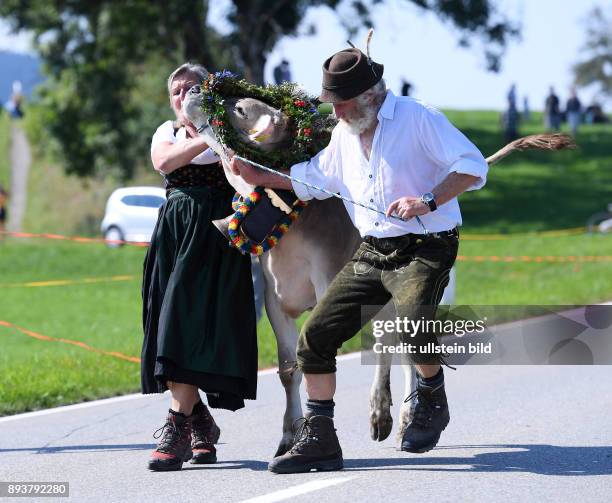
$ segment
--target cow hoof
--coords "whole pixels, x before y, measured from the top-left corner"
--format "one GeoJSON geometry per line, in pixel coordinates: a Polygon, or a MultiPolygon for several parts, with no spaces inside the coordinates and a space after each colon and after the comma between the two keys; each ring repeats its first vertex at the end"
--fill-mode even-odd
{"type": "Polygon", "coordinates": [[[392,428],[393,420],[389,411],[376,411],[371,413],[370,422],[370,430],[371,438],[375,441],[383,441],[390,435],[392,428]]]}
{"type": "Polygon", "coordinates": [[[401,445],[404,433],[409,423],[411,422],[412,418],[410,407],[405,407],[405,403],[400,410],[399,421],[398,426],[398,430],[396,438],[398,445],[401,445]]]}

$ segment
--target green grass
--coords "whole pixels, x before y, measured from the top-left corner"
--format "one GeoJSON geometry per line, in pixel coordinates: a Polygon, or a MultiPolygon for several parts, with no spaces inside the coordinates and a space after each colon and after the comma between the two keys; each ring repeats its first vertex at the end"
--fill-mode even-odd
{"type": "MultiPolygon", "coordinates": [[[[76,340],[102,350],[119,352],[129,356],[139,356],[142,337],[140,318],[140,273],[144,251],[140,248],[107,249],[104,245],[6,239],[0,246],[0,261],[2,300],[0,320],[49,337],[76,340]],[[58,286],[28,287],[16,285],[30,282],[110,277],[119,275],[133,276],[132,280],[58,286]]],[[[0,414],[8,414],[130,392],[139,391],[139,369],[137,364],[93,352],[61,342],[39,340],[25,335],[14,328],[0,326],[2,345],[0,360],[3,382],[0,388],[0,414]]],[[[612,298],[612,269],[608,263],[480,263],[460,261],[457,266],[457,304],[566,304],[595,302],[612,298]]],[[[612,236],[592,236],[577,235],[559,238],[519,236],[502,241],[463,241],[460,248],[461,255],[609,255],[612,248],[612,236]]],[[[270,367],[276,364],[276,345],[268,321],[264,317],[258,328],[260,368],[270,367]]],[[[344,346],[343,351],[357,350],[360,342],[358,336],[344,346]]]]}
{"type": "MultiPolygon", "coordinates": [[[[559,229],[583,226],[590,215],[605,209],[608,203],[612,202],[612,128],[608,125],[582,126],[576,139],[578,149],[552,153],[538,151],[516,152],[490,169],[486,190],[465,193],[461,198],[461,207],[468,232],[489,233],[510,233],[559,229]]],[[[499,129],[499,114],[495,112],[467,112],[451,111],[446,114],[479,148],[485,156],[491,155],[505,144],[499,129]]],[[[534,114],[533,120],[521,128],[521,135],[543,133],[540,114],[534,114]]]]}
{"type": "MultiPolygon", "coordinates": [[[[98,349],[139,357],[142,338],[140,315],[140,283],[144,248],[127,247],[115,251],[99,244],[7,238],[0,242],[0,320],[45,336],[79,341],[98,349]],[[18,286],[29,282],[106,278],[121,275],[132,276],[132,280],[35,287],[18,286]]],[[[543,236],[532,232],[582,226],[589,214],[602,210],[612,199],[612,133],[608,127],[584,127],[578,140],[581,150],[573,152],[516,154],[491,169],[486,189],[466,194],[461,199],[464,220],[463,237],[491,233],[507,234],[503,240],[462,240],[459,254],[469,256],[608,256],[612,255],[612,236],[585,235],[543,236]]],[[[4,378],[0,391],[0,415],[138,391],[139,387],[139,365],[63,343],[32,338],[11,327],[0,326],[0,370],[4,378]]],[[[590,303],[612,299],[612,271],[611,262],[556,263],[457,262],[457,303],[478,305],[547,304],[590,303]]],[[[26,231],[94,234],[107,192],[115,186],[110,178],[85,183],[62,175],[59,168],[45,161],[35,152],[30,181],[30,201],[26,218],[26,231]]],[[[449,117],[489,156],[503,144],[497,125],[497,112],[448,112],[449,117]]],[[[260,368],[270,367],[276,364],[276,346],[268,321],[264,317],[258,328],[260,368]]],[[[7,181],[7,143],[0,134],[0,181],[7,181]]],[[[360,340],[356,337],[343,347],[344,351],[359,349],[360,340]]],[[[539,121],[528,124],[523,134],[539,132],[539,121]]],[[[8,121],[0,118],[0,132],[7,131],[8,121]]]]}

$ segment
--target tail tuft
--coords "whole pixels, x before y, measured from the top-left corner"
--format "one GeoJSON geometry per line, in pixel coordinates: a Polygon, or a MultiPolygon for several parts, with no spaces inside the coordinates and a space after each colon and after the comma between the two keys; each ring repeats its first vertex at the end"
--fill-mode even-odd
{"type": "Polygon", "coordinates": [[[512,143],[512,144],[516,150],[521,150],[536,149],[553,151],[565,149],[572,149],[577,148],[573,138],[568,135],[560,133],[555,134],[540,134],[527,136],[519,139],[512,143]]]}
{"type": "Polygon", "coordinates": [[[568,135],[559,133],[553,134],[540,134],[532,135],[520,138],[510,143],[491,156],[486,159],[488,164],[492,165],[498,162],[515,151],[521,151],[533,149],[552,151],[567,149],[573,149],[577,147],[572,137],[568,135]]]}

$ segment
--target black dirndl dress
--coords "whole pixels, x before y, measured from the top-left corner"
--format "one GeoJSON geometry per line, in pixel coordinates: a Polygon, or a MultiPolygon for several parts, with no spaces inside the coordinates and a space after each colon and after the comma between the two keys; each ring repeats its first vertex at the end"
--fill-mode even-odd
{"type": "Polygon", "coordinates": [[[229,246],[227,241],[210,221],[228,216],[231,211],[231,202],[234,191],[226,180],[222,167],[217,162],[213,165],[189,165],[178,169],[166,177],[167,200],[160,209],[158,219],[144,263],[142,294],[144,339],[141,362],[141,384],[143,393],[160,393],[167,390],[167,381],[194,385],[206,393],[210,407],[236,410],[244,406],[244,399],[256,399],[257,365],[256,318],[254,304],[250,257],[229,246]]]}

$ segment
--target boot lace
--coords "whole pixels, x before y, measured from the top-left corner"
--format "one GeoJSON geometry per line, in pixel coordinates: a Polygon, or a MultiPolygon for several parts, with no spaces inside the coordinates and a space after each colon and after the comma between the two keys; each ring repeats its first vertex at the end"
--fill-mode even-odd
{"type": "Polygon", "coordinates": [[[413,404],[412,424],[426,428],[433,419],[434,408],[440,408],[440,406],[433,396],[433,393],[443,386],[443,384],[431,390],[424,390],[418,387],[408,395],[404,401],[406,403],[416,398],[416,400],[413,404]]]}
{"type": "Polygon", "coordinates": [[[292,452],[296,451],[299,452],[300,448],[304,446],[313,441],[318,441],[318,438],[314,429],[311,423],[308,418],[299,418],[294,422],[294,426],[295,432],[293,440],[293,445],[291,449],[292,452]],[[295,424],[299,422],[299,424],[296,429],[295,424]]]}
{"type": "Polygon", "coordinates": [[[180,440],[182,431],[172,420],[167,420],[164,425],[154,432],[153,438],[157,439],[161,438],[156,451],[170,453],[175,444],[180,440]]]}

